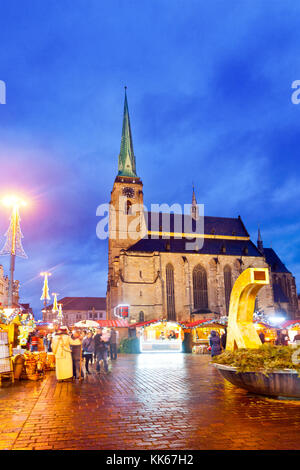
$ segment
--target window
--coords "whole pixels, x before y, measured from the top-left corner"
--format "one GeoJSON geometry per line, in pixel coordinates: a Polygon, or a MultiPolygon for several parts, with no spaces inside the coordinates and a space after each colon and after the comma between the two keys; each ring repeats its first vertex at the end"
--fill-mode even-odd
{"type": "Polygon", "coordinates": [[[101,313],[99,313],[99,318],[103,318],[103,314],[101,313]]]}
{"type": "Polygon", "coordinates": [[[139,313],[139,322],[144,322],[145,320],[144,321],[145,316],[144,318],[144,313],[145,312],[141,311],[139,313]]]}
{"type": "Polygon", "coordinates": [[[97,319],[98,318],[98,314],[96,313],[94,313],[93,316],[94,319],[97,319]]]}
{"type": "Polygon", "coordinates": [[[89,313],[89,318],[92,319],[93,318],[93,314],[91,313],[89,313]]]}
{"type": "Polygon", "coordinates": [[[167,316],[168,320],[176,320],[175,306],[174,289],[174,270],[173,265],[169,263],[166,267],[166,282],[167,304],[167,316]]]}
{"type": "Polygon", "coordinates": [[[207,276],[206,271],[203,266],[197,265],[193,271],[193,283],[194,305],[194,309],[208,309],[208,297],[207,280],[207,276]]]}
{"type": "Polygon", "coordinates": [[[226,265],[224,268],[224,277],[225,295],[225,299],[226,313],[228,314],[229,312],[230,298],[232,287],[232,274],[231,269],[229,265],[226,265]]]}
{"type": "Polygon", "coordinates": [[[125,213],[128,214],[126,215],[131,214],[131,208],[132,204],[131,201],[127,200],[125,204],[125,213]]]}

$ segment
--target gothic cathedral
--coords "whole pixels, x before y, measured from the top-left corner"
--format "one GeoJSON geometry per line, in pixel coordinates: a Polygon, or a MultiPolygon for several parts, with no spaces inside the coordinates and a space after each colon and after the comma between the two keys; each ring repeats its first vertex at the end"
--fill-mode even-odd
{"type": "Polygon", "coordinates": [[[256,309],[266,315],[279,311],[284,312],[288,318],[294,318],[298,310],[298,303],[295,280],[272,248],[264,248],[259,230],[257,246],[252,242],[240,216],[232,218],[205,216],[200,232],[195,234],[195,239],[201,240],[201,245],[190,246],[187,242],[188,234],[185,230],[185,226],[194,227],[199,215],[194,189],[190,215],[170,214],[169,223],[165,225],[165,213],[146,212],[143,208],[143,183],[137,175],[127,98],[125,89],[125,97],[121,145],[118,163],[118,173],[111,192],[109,230],[107,304],[108,318],[127,317],[131,323],[163,319],[182,321],[215,318],[228,314],[230,294],[233,284],[241,272],[249,267],[268,267],[270,272],[270,285],[263,288],[258,295],[256,309]]]}

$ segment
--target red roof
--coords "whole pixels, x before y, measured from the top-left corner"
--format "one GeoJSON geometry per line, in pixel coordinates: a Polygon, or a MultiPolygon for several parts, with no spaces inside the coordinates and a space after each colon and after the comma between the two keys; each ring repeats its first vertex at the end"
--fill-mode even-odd
{"type": "Polygon", "coordinates": [[[114,320],[97,320],[97,323],[102,327],[127,327],[127,328],[132,325],[129,325],[127,320],[123,319],[118,319],[114,320]]]}
{"type": "MultiPolygon", "coordinates": [[[[84,311],[92,311],[93,309],[98,310],[106,311],[106,297],[65,297],[57,301],[62,304],[63,311],[73,310],[84,311]]],[[[54,304],[52,304],[48,306],[47,305],[46,310],[52,310],[54,304]]]]}
{"type": "Polygon", "coordinates": [[[142,327],[148,325],[152,323],[156,323],[160,321],[158,320],[149,320],[151,321],[147,321],[135,323],[130,325],[130,327],[136,328],[137,327],[142,327]]]}
{"type": "MultiPolygon", "coordinates": [[[[155,323],[164,323],[168,322],[168,320],[159,320],[155,319],[153,320],[147,321],[135,323],[130,325],[130,327],[134,328],[138,327],[142,327],[155,323]]],[[[186,322],[182,322],[173,320],[169,320],[170,323],[171,322],[176,323],[182,327],[186,327],[186,322]]]]}
{"type": "Polygon", "coordinates": [[[207,320],[201,319],[203,320],[192,321],[194,322],[186,323],[185,326],[187,328],[192,328],[206,322],[210,321],[211,320],[207,320]]]}
{"type": "Polygon", "coordinates": [[[300,319],[296,319],[292,320],[288,320],[283,323],[280,327],[280,329],[285,328],[287,328],[293,325],[300,324],[300,319]]]}

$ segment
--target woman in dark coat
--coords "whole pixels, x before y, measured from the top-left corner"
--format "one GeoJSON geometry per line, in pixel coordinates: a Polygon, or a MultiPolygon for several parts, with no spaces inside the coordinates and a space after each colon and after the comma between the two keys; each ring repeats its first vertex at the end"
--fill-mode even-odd
{"type": "Polygon", "coordinates": [[[211,334],[209,339],[209,343],[211,347],[211,357],[221,354],[222,351],[221,346],[220,338],[216,331],[212,329],[211,334]]]}

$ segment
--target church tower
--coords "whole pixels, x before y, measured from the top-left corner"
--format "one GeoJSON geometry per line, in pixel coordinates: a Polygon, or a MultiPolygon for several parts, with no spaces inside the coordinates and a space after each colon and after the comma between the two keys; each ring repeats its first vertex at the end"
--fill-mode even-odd
{"type": "Polygon", "coordinates": [[[143,207],[143,185],[141,179],[137,176],[136,167],[136,162],[134,152],[126,90],[125,86],[125,94],[122,131],[120,151],[118,159],[118,173],[115,179],[111,195],[109,221],[108,274],[108,315],[112,315],[113,305],[113,286],[117,283],[116,276],[119,274],[115,272],[114,265],[119,259],[120,250],[126,250],[146,234],[143,207]]]}
{"type": "Polygon", "coordinates": [[[191,206],[191,215],[192,219],[197,220],[199,219],[199,211],[195,194],[194,187],[193,185],[192,205],[191,206]]]}
{"type": "Polygon", "coordinates": [[[264,254],[264,250],[263,243],[260,230],[260,227],[258,227],[258,232],[257,247],[258,249],[262,255],[264,254]]]}

